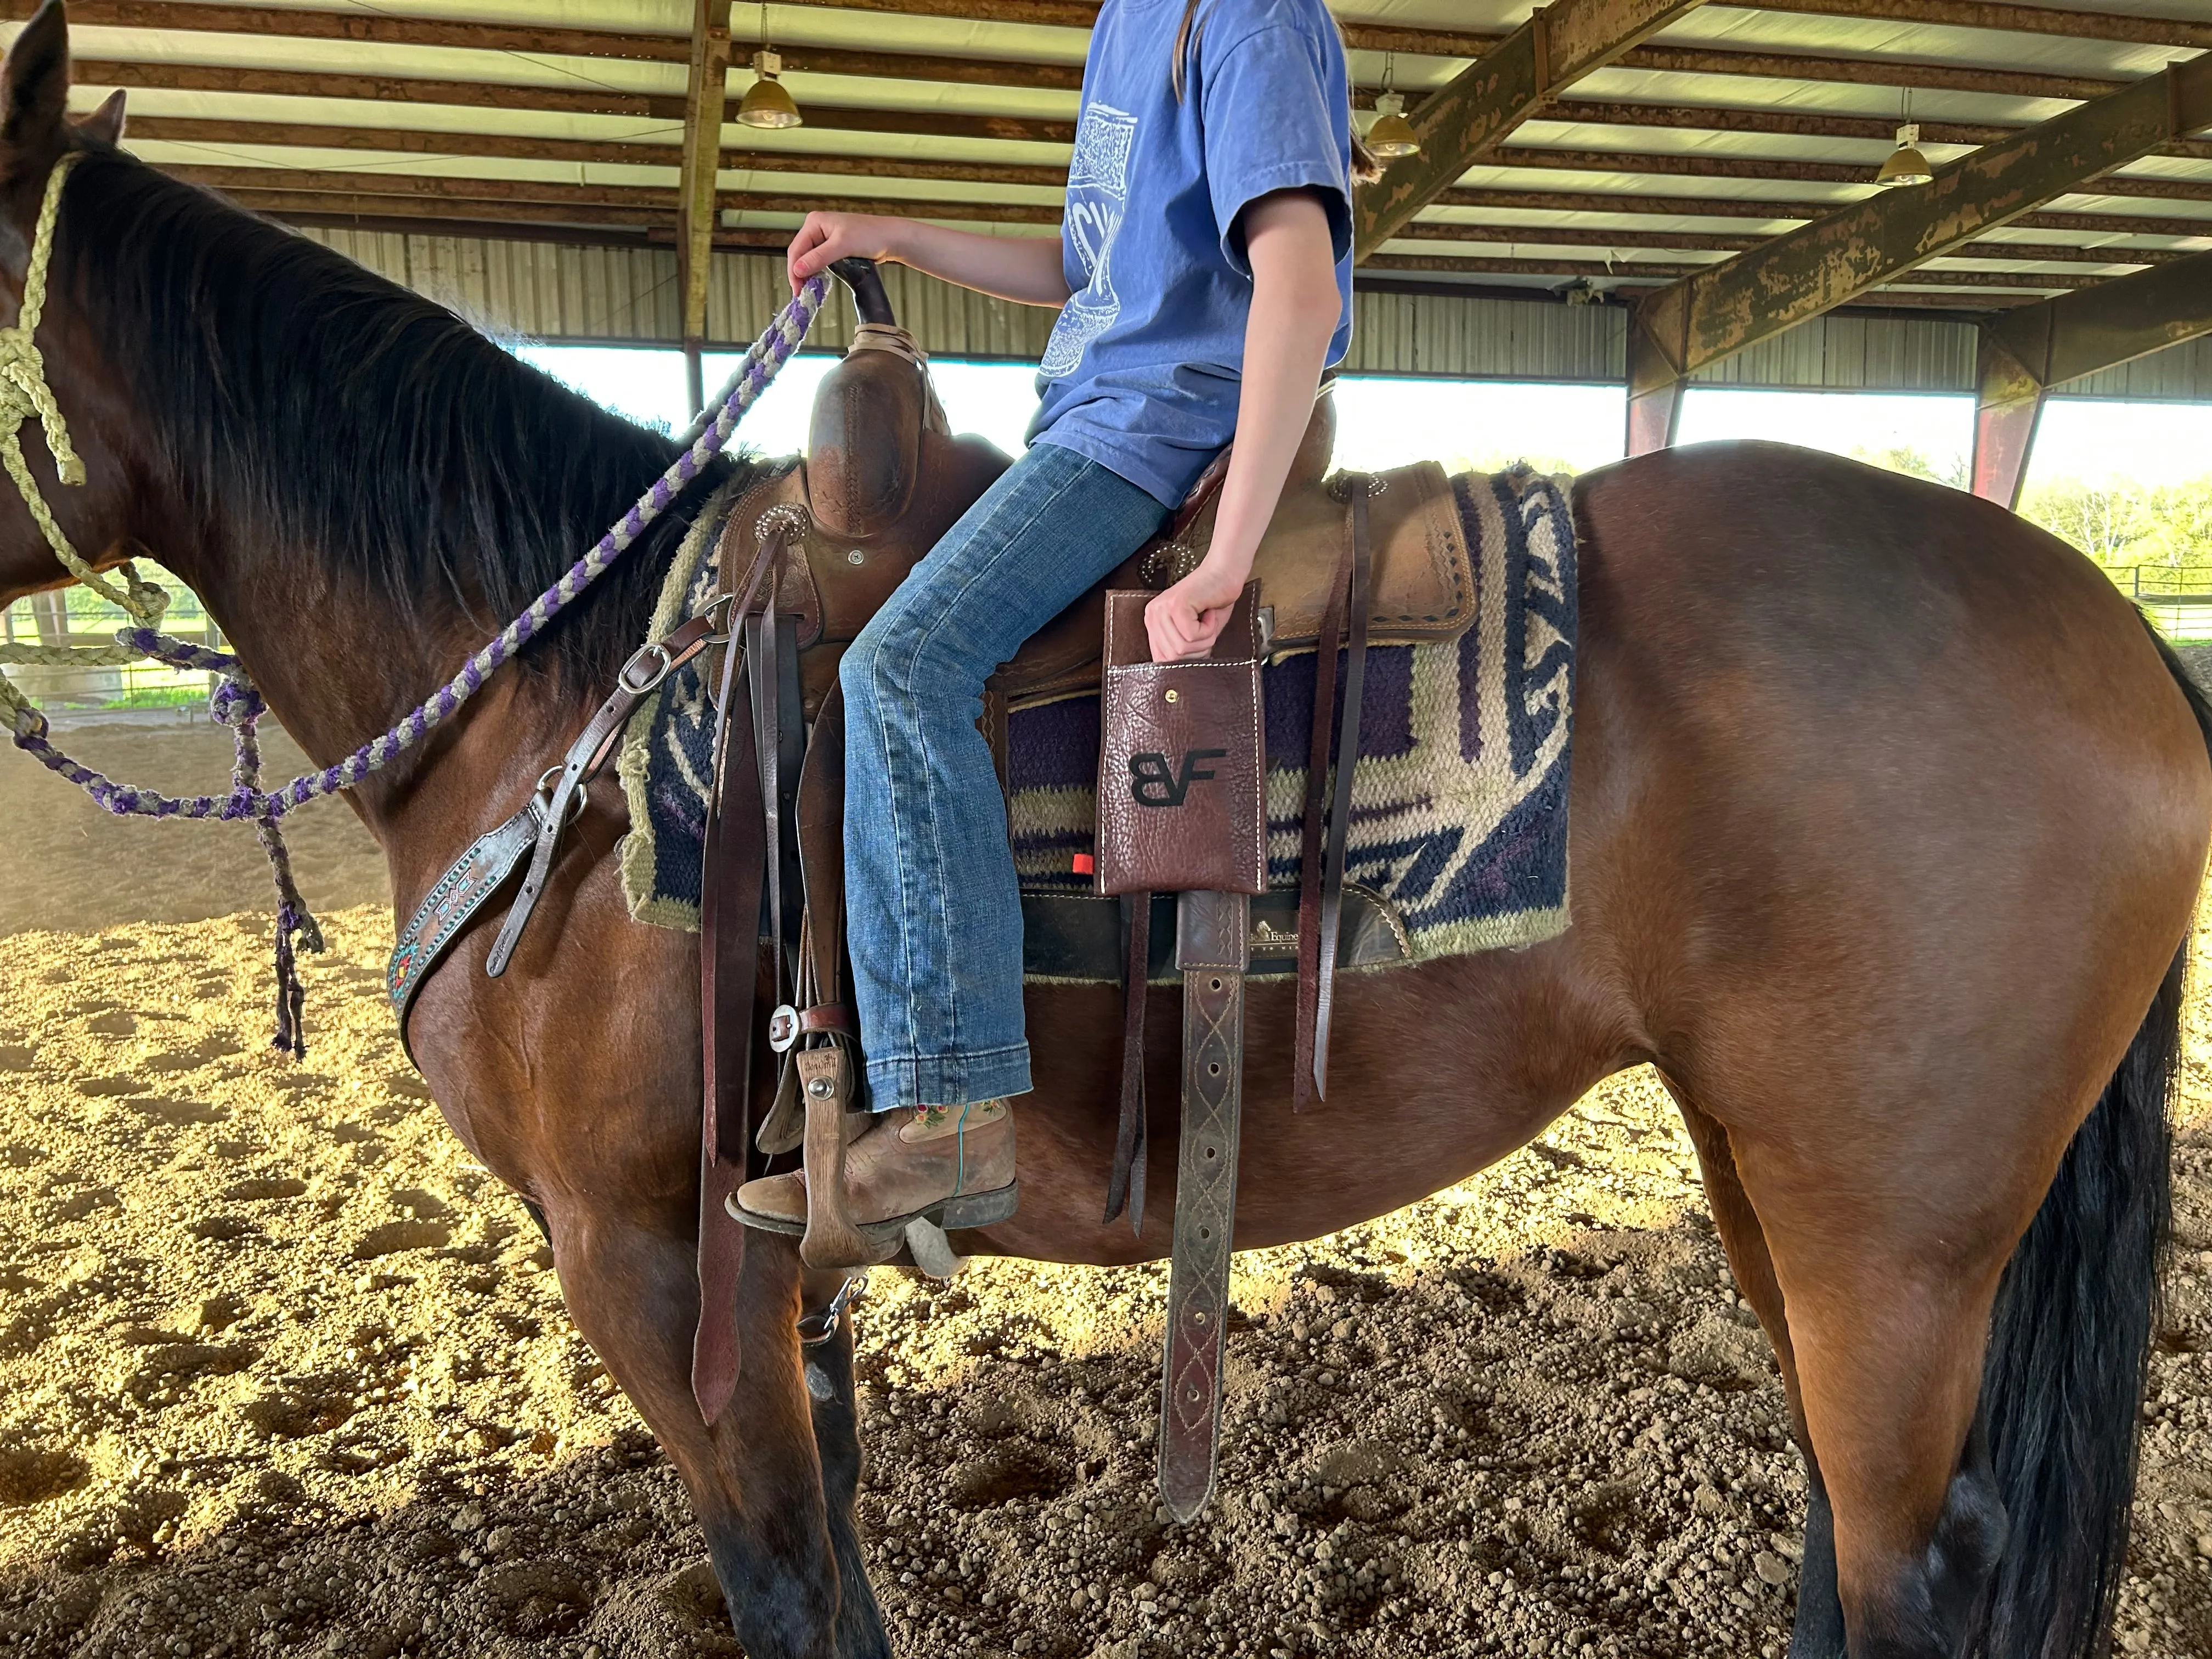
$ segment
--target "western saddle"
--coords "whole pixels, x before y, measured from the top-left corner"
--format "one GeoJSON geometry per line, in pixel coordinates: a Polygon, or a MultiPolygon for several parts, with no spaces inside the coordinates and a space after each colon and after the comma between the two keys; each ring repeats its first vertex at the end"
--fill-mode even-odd
{"type": "MultiPolygon", "coordinates": [[[[711,1424],[728,1401],[738,1371],[735,1304],[745,1231],[727,1200],[762,1158],[803,1147],[812,1212],[799,1251],[809,1267],[852,1270],[905,1253],[925,1271],[951,1272],[958,1206],[886,1243],[864,1237],[842,1212],[842,1150],[858,1099],[860,1030],[844,1000],[842,714],[836,671],[842,652],[907,574],[1011,461],[983,439],[951,434],[920,350],[894,319],[872,264],[839,264],[861,320],[848,353],[817,392],[807,459],[757,485],[729,511],[720,546],[720,593],[711,608],[632,658],[617,686],[532,804],[465,853],[403,933],[391,988],[403,1022],[414,989],[466,920],[530,858],[487,968],[501,973],[543,887],[581,788],[611,757],[632,713],[674,668],[698,659],[720,713],[702,893],[702,1008],[705,1067],[695,1395],[711,1424]],[[755,1034],[777,1054],[775,1089],[755,1127],[755,1034]]],[[[1436,463],[1328,477],[1336,412],[1327,385],[1252,573],[1265,606],[1249,601],[1216,651],[1250,663],[1307,649],[1317,653],[1296,931],[1298,984],[1294,1108],[1324,1092],[1333,973],[1340,957],[1351,765],[1330,766],[1340,732],[1358,737],[1366,647],[1456,638],[1474,615],[1474,572],[1449,482],[1436,463]]],[[[1186,1051],[1160,1455],[1162,1496],[1179,1519],[1200,1513],[1213,1485],[1241,1094],[1243,983],[1254,942],[1249,903],[1266,884],[1263,825],[1239,875],[1176,896],[1175,960],[1184,978],[1186,1051]]],[[[981,725],[1004,778],[1009,711],[1101,689],[1111,594],[1158,589],[1193,568],[1209,541],[1224,454],[1159,537],[1030,641],[988,682],[981,725]]],[[[1142,1231],[1146,1156],[1142,1018],[1152,951],[1153,894],[1140,888],[1087,902],[1120,902],[1126,1004],[1121,1118],[1105,1212],[1142,1231]]],[[[1187,845],[1159,868],[1206,869],[1224,862],[1187,845]]],[[[1243,733],[1265,779],[1256,705],[1243,733]]],[[[1128,780],[1101,778],[1101,802],[1128,780]]]]}

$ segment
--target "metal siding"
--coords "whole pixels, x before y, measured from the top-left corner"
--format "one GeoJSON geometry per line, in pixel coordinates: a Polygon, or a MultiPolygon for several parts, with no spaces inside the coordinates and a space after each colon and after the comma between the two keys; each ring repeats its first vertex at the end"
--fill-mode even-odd
{"type": "MultiPolygon", "coordinates": [[[[549,341],[674,345],[681,337],[676,253],[664,247],[571,245],[323,228],[301,233],[451,307],[492,332],[549,341]]],[[[1619,384],[1626,379],[1626,308],[1384,290],[1356,294],[1354,336],[1342,369],[1352,374],[1619,384]]],[[[1780,389],[1972,394],[1975,386],[1976,327],[1962,319],[1825,314],[1695,373],[1696,384],[1780,389]]],[[[900,266],[883,270],[888,296],[926,349],[934,356],[1035,362],[1042,354],[1054,313],[957,289],[900,266]]],[[[2067,397],[2212,402],[2212,337],[2183,343],[2064,386],[2067,397]]],[[[717,253],[709,290],[708,337],[720,348],[747,344],[787,297],[781,260],[753,253],[717,253]]],[[[850,339],[852,309],[840,289],[817,321],[809,347],[840,350],[850,339]]]]}
{"type": "Polygon", "coordinates": [[[1453,378],[1587,381],[1619,380],[1625,374],[1626,311],[1616,307],[1384,291],[1357,293],[1352,342],[1342,368],[1346,373],[1453,378]]]}
{"type": "Polygon", "coordinates": [[[1972,323],[1948,318],[1924,319],[1827,314],[1814,319],[1697,371],[1690,377],[1693,384],[1802,390],[1972,393],[1975,385],[1976,330],[1972,323]]]}
{"type": "Polygon", "coordinates": [[[2179,343],[2061,386],[2055,389],[2064,397],[2201,402],[2212,401],[2212,336],[2179,343]]]}

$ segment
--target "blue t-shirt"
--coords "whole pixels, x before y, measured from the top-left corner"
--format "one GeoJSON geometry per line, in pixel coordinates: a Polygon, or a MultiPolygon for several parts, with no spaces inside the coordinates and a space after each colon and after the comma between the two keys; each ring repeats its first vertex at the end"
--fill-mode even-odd
{"type": "Polygon", "coordinates": [[[1272,191],[1309,186],[1319,191],[1330,217],[1344,315],[1328,353],[1331,365],[1343,357],[1351,331],[1350,121],[1346,71],[1340,39],[1322,0],[1203,0],[1179,100],[1171,81],[1173,50],[1185,0],[1105,0],[1091,40],[1062,229],[1064,270],[1073,295],[1060,313],[1039,369],[1040,406],[1028,435],[1088,456],[1174,507],[1235,433],[1251,279],[1237,220],[1246,204],[1272,191]]]}

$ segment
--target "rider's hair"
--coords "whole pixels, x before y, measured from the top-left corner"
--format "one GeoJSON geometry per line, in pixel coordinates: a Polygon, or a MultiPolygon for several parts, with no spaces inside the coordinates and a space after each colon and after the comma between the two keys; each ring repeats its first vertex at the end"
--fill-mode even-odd
{"type": "MultiPolygon", "coordinates": [[[[1184,97],[1186,88],[1186,63],[1190,53],[1196,49],[1204,23],[1200,13],[1208,0],[1188,0],[1175,41],[1170,77],[1178,101],[1184,97]]],[[[1381,163],[1366,147],[1355,123],[1351,129],[1352,175],[1356,183],[1372,183],[1382,175],[1381,163]]]]}

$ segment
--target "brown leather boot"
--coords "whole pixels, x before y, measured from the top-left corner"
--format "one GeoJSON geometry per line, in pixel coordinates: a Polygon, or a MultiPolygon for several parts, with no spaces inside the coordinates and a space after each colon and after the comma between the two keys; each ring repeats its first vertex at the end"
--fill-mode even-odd
{"type": "MultiPolygon", "coordinates": [[[[1010,1218],[1018,1208],[1014,1127],[1009,1102],[1000,1098],[963,1107],[932,1106],[878,1114],[845,1148],[847,1201],[853,1223],[871,1243],[895,1248],[910,1222],[923,1218],[948,1231],[994,1224],[1010,1218]]],[[[725,1202],[731,1215],[750,1225],[794,1236],[805,1234],[808,1209],[805,1173],[799,1171],[748,1182],[725,1202]]]]}

